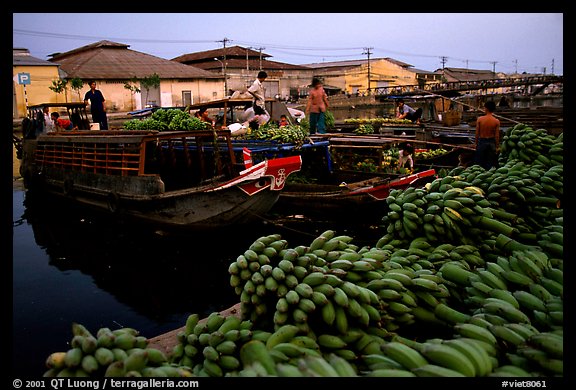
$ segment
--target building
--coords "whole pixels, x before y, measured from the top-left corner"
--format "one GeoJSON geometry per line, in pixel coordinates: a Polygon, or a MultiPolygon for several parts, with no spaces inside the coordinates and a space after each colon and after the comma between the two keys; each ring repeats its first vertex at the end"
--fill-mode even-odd
{"type": "Polygon", "coordinates": [[[52,81],[60,80],[58,65],[45,60],[39,59],[30,55],[29,49],[24,48],[13,48],[13,118],[24,118],[27,114],[27,106],[48,102],[55,103],[60,102],[59,98],[55,92],[51,91],[49,87],[52,86],[52,81]]]}
{"type": "Polygon", "coordinates": [[[322,78],[325,85],[333,88],[337,88],[348,94],[369,94],[378,93],[378,89],[388,87],[410,85],[423,85],[427,83],[436,83],[440,81],[441,77],[440,73],[415,69],[412,65],[388,57],[381,58],[328,62],[306,64],[305,66],[312,68],[314,72],[314,76],[322,78]]]}
{"type": "Polygon", "coordinates": [[[173,58],[172,61],[197,67],[226,77],[224,87],[227,97],[236,91],[243,92],[255,79],[260,70],[266,71],[268,76],[264,84],[266,96],[272,98],[277,97],[284,101],[307,93],[312,77],[313,70],[306,66],[283,63],[269,60],[271,56],[259,50],[236,46],[186,54],[173,58]]]}
{"type": "Polygon", "coordinates": [[[183,65],[179,63],[129,49],[129,45],[104,40],[63,53],[52,54],[49,61],[60,66],[61,70],[65,72],[67,79],[80,78],[86,83],[79,94],[74,94],[74,99],[83,99],[84,94],[89,90],[88,81],[94,80],[106,99],[107,109],[111,111],[129,111],[155,105],[164,107],[185,106],[189,104],[221,98],[223,94],[221,76],[196,67],[183,65]],[[160,86],[146,88],[146,84],[142,84],[143,79],[150,78],[155,75],[159,76],[160,86]],[[141,92],[128,89],[126,85],[137,87],[141,92]]]}

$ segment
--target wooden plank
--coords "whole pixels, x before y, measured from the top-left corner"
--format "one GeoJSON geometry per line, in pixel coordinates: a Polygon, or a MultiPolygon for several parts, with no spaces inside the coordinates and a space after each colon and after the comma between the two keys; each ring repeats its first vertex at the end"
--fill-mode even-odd
{"type": "MultiPolygon", "coordinates": [[[[168,356],[172,351],[172,350],[178,343],[177,337],[178,333],[185,330],[185,325],[181,327],[168,332],[148,339],[148,346],[159,350],[163,352],[168,356]]],[[[218,313],[224,317],[235,316],[241,318],[240,302],[231,307],[218,313]]],[[[207,321],[207,318],[201,320],[198,322],[203,323],[207,321]]]]}

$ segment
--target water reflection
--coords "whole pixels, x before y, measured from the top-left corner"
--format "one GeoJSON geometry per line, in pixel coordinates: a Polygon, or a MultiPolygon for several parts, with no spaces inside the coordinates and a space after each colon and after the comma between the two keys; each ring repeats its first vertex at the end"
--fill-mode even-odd
{"type": "Polygon", "coordinates": [[[72,337],[71,325],[75,320],[94,332],[103,327],[117,328],[127,326],[139,329],[144,336],[153,337],[184,325],[188,315],[194,312],[206,317],[210,312],[223,310],[237,303],[238,299],[229,283],[228,266],[261,235],[278,233],[289,242],[289,246],[309,245],[318,234],[329,228],[356,238],[356,245],[373,245],[381,234],[373,232],[370,226],[348,221],[346,226],[337,226],[331,221],[315,221],[302,216],[276,218],[245,226],[237,226],[210,232],[172,232],[158,231],[148,226],[110,218],[105,214],[90,212],[84,208],[14,188],[13,197],[13,354],[12,363],[14,375],[40,376],[45,370],[44,361],[54,351],[66,351],[72,337]]]}

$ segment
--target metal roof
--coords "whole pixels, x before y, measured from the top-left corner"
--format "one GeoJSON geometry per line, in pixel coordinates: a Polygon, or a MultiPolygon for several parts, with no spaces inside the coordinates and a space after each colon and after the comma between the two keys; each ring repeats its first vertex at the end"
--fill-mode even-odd
{"type": "Polygon", "coordinates": [[[102,79],[126,79],[136,77],[140,78],[147,77],[154,73],[158,74],[163,79],[221,79],[222,76],[196,67],[169,60],[164,59],[151,55],[128,49],[129,45],[108,41],[100,41],[95,43],[72,50],[68,52],[55,54],[50,61],[59,63],[61,67],[70,77],[102,79]]]}
{"type": "Polygon", "coordinates": [[[18,49],[14,48],[13,51],[13,66],[58,66],[58,64],[54,63],[34,57],[30,55],[27,49],[18,49]]]}
{"type": "MultiPolygon", "coordinates": [[[[307,67],[314,68],[318,68],[345,67],[349,67],[360,66],[368,63],[368,59],[360,59],[356,60],[349,60],[328,62],[314,63],[307,64],[301,65],[307,67]]],[[[404,68],[412,67],[412,65],[403,62],[387,57],[383,58],[374,58],[370,60],[373,61],[385,60],[392,63],[404,68]]]]}

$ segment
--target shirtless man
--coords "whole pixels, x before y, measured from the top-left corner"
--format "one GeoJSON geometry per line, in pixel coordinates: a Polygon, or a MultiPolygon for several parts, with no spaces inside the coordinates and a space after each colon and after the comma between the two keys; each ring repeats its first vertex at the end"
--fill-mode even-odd
{"type": "Polygon", "coordinates": [[[476,150],[475,157],[475,163],[481,166],[487,170],[497,165],[497,153],[499,152],[500,134],[500,122],[493,114],[496,108],[494,101],[487,101],[484,106],[485,108],[485,115],[479,117],[476,122],[475,141],[475,146],[476,150]]]}

